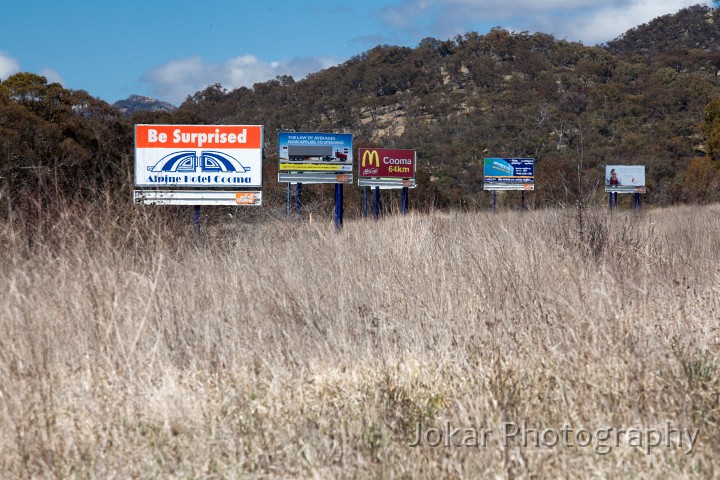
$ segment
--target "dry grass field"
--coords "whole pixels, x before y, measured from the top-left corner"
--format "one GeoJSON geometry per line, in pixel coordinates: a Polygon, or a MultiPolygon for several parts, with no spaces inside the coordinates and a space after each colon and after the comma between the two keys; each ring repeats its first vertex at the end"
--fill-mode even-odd
{"type": "Polygon", "coordinates": [[[20,219],[0,225],[0,475],[6,478],[703,478],[720,476],[720,261],[720,206],[624,212],[586,211],[580,224],[575,210],[499,213],[416,213],[375,222],[349,221],[338,235],[329,221],[306,223],[274,221],[209,225],[197,236],[190,225],[167,224],[155,212],[164,207],[137,208],[121,217],[107,211],[54,217],[40,235],[20,219]]]}

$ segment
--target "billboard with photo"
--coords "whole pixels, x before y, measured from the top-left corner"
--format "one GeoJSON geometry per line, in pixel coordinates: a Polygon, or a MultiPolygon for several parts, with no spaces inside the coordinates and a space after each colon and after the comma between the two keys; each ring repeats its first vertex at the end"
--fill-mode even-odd
{"type": "Polygon", "coordinates": [[[220,187],[233,189],[262,186],[262,161],[263,127],[256,125],[135,125],[135,155],[134,184],[138,187],[220,187]]]}
{"type": "Polygon", "coordinates": [[[415,187],[416,155],[415,150],[405,149],[359,148],[358,153],[359,162],[358,169],[358,185],[363,186],[378,186],[382,188],[392,188],[415,187]]]}
{"type": "Polygon", "coordinates": [[[524,190],[529,191],[534,190],[534,158],[484,158],[484,190],[524,190]]]}
{"type": "Polygon", "coordinates": [[[278,181],[293,183],[352,183],[353,158],[352,147],[352,134],[332,133],[287,132],[280,132],[278,141],[279,147],[279,168],[278,181]]]}
{"type": "Polygon", "coordinates": [[[646,189],[645,166],[611,165],[607,165],[605,175],[605,192],[631,193],[645,193],[646,189]]]}

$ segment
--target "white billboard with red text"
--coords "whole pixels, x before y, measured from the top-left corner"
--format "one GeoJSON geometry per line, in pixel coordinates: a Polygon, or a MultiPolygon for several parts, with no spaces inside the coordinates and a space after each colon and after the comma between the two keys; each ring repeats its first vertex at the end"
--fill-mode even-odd
{"type": "Polygon", "coordinates": [[[255,125],[135,125],[135,187],[220,187],[232,189],[262,186],[262,161],[263,127],[255,125]]]}

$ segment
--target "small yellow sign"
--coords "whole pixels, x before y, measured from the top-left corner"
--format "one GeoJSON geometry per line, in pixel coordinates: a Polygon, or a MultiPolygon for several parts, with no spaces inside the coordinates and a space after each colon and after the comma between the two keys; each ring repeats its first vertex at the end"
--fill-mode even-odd
{"type": "Polygon", "coordinates": [[[282,171],[336,171],[341,170],[342,165],[334,164],[307,164],[285,163],[280,163],[279,169],[282,171]]]}

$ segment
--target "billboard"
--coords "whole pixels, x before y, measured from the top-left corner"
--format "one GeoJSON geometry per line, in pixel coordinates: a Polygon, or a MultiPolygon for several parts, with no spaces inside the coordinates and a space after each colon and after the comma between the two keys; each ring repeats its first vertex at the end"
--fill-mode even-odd
{"type": "Polygon", "coordinates": [[[359,186],[378,186],[385,188],[415,187],[416,154],[415,150],[404,149],[360,148],[358,152],[359,164],[358,168],[359,186]]]}
{"type": "Polygon", "coordinates": [[[138,187],[216,187],[233,188],[262,187],[262,162],[263,126],[253,125],[135,125],[135,159],[134,184],[138,187]]]}
{"type": "Polygon", "coordinates": [[[353,158],[352,149],[352,134],[332,133],[280,132],[278,141],[279,151],[279,168],[278,181],[293,183],[352,183],[353,158]]]}
{"type": "Polygon", "coordinates": [[[645,166],[609,165],[607,165],[605,176],[605,192],[631,193],[646,193],[645,166]]]}
{"type": "Polygon", "coordinates": [[[534,158],[484,158],[484,190],[534,190],[534,158]]]}

